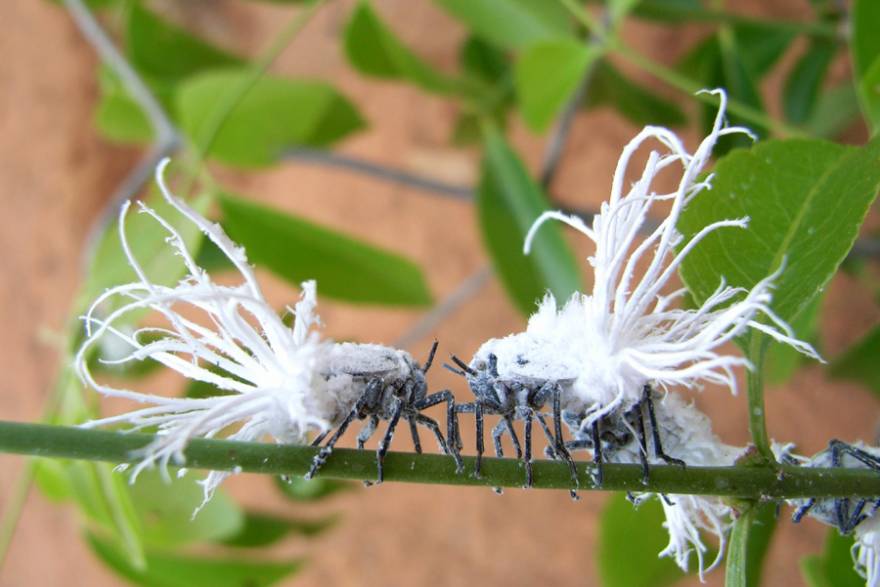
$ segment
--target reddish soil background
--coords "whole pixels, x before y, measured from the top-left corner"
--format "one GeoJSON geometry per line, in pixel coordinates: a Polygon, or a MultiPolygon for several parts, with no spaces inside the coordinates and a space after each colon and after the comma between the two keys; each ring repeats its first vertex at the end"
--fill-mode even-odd
{"type": "MultiPolygon", "coordinates": [[[[89,227],[115,187],[138,158],[138,151],[106,143],[95,132],[91,118],[96,98],[96,57],[62,9],[49,2],[16,0],[0,5],[0,19],[8,25],[0,43],[0,186],[4,213],[0,220],[0,325],[0,419],[38,421],[58,365],[52,335],[62,328],[81,274],[81,254],[89,227]]],[[[270,553],[280,558],[306,557],[309,563],[290,585],[460,585],[474,579],[485,585],[596,584],[597,519],[606,495],[586,493],[578,504],[557,492],[508,490],[501,498],[488,490],[393,484],[352,492],[316,506],[294,506],[278,497],[268,480],[242,474],[227,486],[245,504],[303,515],[341,514],[340,525],[313,541],[288,540],[270,553]]],[[[403,253],[424,266],[431,289],[440,301],[485,263],[471,206],[346,173],[287,162],[270,170],[246,174],[215,170],[223,182],[241,192],[403,253]]],[[[347,67],[337,38],[353,2],[329,4],[273,66],[275,72],[328,79],[357,101],[371,128],[341,146],[343,152],[457,183],[473,183],[477,154],[448,146],[454,107],[405,86],[364,79],[347,67]]],[[[87,552],[76,510],[49,503],[35,490],[29,498],[5,566],[0,571],[0,586],[115,585],[122,583],[87,552]]],[[[773,437],[797,442],[806,454],[821,449],[829,437],[874,439],[878,413],[876,401],[859,386],[828,380],[819,366],[808,366],[785,385],[768,391],[768,421],[773,437]]],[[[553,191],[566,203],[594,207],[606,194],[620,147],[638,130],[609,111],[579,114],[553,191]]],[[[221,2],[156,3],[156,8],[234,50],[253,56],[287,17],[287,9],[228,0],[221,2]]],[[[523,322],[494,280],[436,330],[443,352],[469,356],[484,339],[522,329],[523,322]]],[[[377,9],[427,61],[451,69],[463,29],[429,2],[377,0],[377,9]]],[[[870,295],[844,277],[836,278],[829,292],[822,327],[824,353],[832,357],[878,322],[878,313],[870,295]]],[[[403,333],[420,317],[420,312],[356,307],[322,301],[321,312],[331,336],[390,342],[403,333]]],[[[799,584],[798,559],[821,548],[825,529],[809,521],[796,527],[783,519],[770,556],[765,585],[799,584]]],[[[728,443],[746,443],[745,399],[708,390],[694,400],[713,417],[717,431],[728,443]]],[[[640,49],[663,61],[676,57],[699,35],[634,24],[625,33],[640,49]]],[[[756,0],[736,7],[747,13],[798,19],[807,8],[805,0],[787,0],[767,5],[756,0]]],[[[0,504],[6,504],[24,459],[0,455],[0,504]]],[[[539,164],[543,142],[516,124],[513,139],[533,170],[539,164]]],[[[273,303],[290,302],[297,292],[266,275],[273,303]]],[[[451,375],[439,369],[432,374],[434,385],[462,387],[451,375]]],[[[421,357],[432,342],[427,337],[409,350],[421,357]]],[[[779,76],[764,87],[769,96],[778,94],[779,76]]],[[[723,584],[721,571],[708,576],[709,585],[723,584]]],[[[397,449],[409,448],[400,434],[397,449]]]]}

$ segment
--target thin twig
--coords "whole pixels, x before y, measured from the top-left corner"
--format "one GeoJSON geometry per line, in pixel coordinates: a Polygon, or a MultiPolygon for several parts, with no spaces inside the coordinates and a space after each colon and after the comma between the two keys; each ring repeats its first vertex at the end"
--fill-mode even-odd
{"type": "Polygon", "coordinates": [[[153,145],[115,191],[89,230],[83,255],[84,270],[87,270],[97,244],[122,203],[134,197],[148,181],[158,161],[174,152],[181,143],[180,136],[176,128],[145,82],[121,53],[82,0],[64,0],[65,5],[84,38],[92,45],[103,63],[119,77],[124,88],[145,114],[154,134],[153,145]]]}
{"type": "Polygon", "coordinates": [[[423,176],[400,169],[374,163],[346,155],[318,149],[298,148],[286,152],[285,157],[289,159],[328,167],[345,169],[381,180],[402,185],[407,187],[450,197],[461,200],[473,200],[473,191],[469,186],[456,185],[423,176]]]}
{"type": "MultiPolygon", "coordinates": [[[[577,467],[581,490],[630,491],[679,494],[724,495],[756,499],[776,498],[866,496],[880,495],[880,475],[868,469],[840,468],[832,469],[777,465],[771,466],[694,467],[652,465],[649,483],[644,484],[641,465],[604,464],[604,484],[597,488],[593,476],[594,464],[583,462],[577,467]]],[[[0,451],[44,457],[96,460],[117,463],[138,461],[142,456],[136,452],[157,439],[153,435],[35,424],[0,421],[0,451]]],[[[184,452],[187,468],[229,470],[277,475],[303,475],[320,449],[314,447],[209,439],[192,439],[184,452]]],[[[524,471],[520,459],[483,458],[481,479],[466,473],[457,474],[455,461],[449,456],[432,454],[388,453],[384,462],[386,481],[500,487],[521,487],[524,482],[524,471]]],[[[375,451],[335,449],[320,473],[325,477],[370,480],[376,476],[375,451]]],[[[538,460],[533,462],[535,489],[568,489],[571,483],[568,465],[561,462],[538,460]]],[[[472,471],[474,457],[463,457],[465,471],[472,471]]]]}
{"type": "Polygon", "coordinates": [[[478,293],[488,282],[493,273],[492,269],[489,265],[484,265],[464,279],[453,292],[433,308],[427,312],[411,327],[394,342],[395,346],[399,348],[406,348],[435,331],[441,322],[478,293]]]}

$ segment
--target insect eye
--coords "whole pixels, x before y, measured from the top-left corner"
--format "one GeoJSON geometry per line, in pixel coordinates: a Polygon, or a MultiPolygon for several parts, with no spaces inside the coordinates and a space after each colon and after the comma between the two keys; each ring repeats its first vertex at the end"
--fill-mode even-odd
{"type": "Polygon", "coordinates": [[[487,366],[485,361],[481,360],[475,364],[475,368],[479,371],[485,370],[487,366]]]}

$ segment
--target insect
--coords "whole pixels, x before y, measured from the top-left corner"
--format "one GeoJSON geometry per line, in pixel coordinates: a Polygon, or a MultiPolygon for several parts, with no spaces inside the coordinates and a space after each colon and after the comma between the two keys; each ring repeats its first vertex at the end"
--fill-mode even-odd
{"type": "MultiPolygon", "coordinates": [[[[590,449],[597,466],[597,478],[603,462],[630,464],[641,463],[644,479],[647,483],[650,464],[660,463],[703,466],[730,466],[743,453],[745,449],[724,444],[714,434],[708,417],[673,391],[662,396],[646,384],[641,400],[625,410],[617,410],[605,416],[586,429],[582,428],[583,414],[563,411],[563,418],[575,438],[565,444],[569,450],[590,449]],[[654,452],[649,456],[646,426],[650,426],[654,452]]],[[[670,542],[660,555],[673,557],[680,568],[687,571],[689,554],[696,551],[700,575],[720,563],[731,518],[731,508],[718,497],[674,494],[670,495],[642,492],[627,496],[635,505],[653,496],[659,497],[664,511],[670,542]],[[700,536],[702,530],[718,536],[721,547],[714,561],[706,567],[704,557],[708,550],[700,536]]]]}
{"type": "Polygon", "coordinates": [[[570,380],[549,378],[528,370],[529,365],[533,365],[532,358],[522,354],[511,357],[510,350],[517,346],[512,343],[512,336],[505,339],[491,339],[480,348],[469,365],[453,355],[452,360],[460,369],[444,365],[458,375],[466,377],[470,389],[476,398],[473,402],[456,406],[457,413],[474,413],[476,424],[476,457],[474,473],[479,477],[484,449],[484,415],[489,414],[502,416],[492,431],[492,436],[496,455],[503,458],[502,438],[505,433],[510,435],[518,459],[522,459],[526,470],[526,488],[533,485],[532,458],[532,420],[537,420],[549,444],[548,449],[551,454],[567,461],[571,473],[572,487],[570,491],[572,498],[577,499],[576,491],[578,484],[576,466],[562,440],[561,415],[561,399],[563,386],[570,384],[570,380]],[[524,420],[524,452],[514,429],[514,420],[524,420]],[[541,410],[549,404],[552,410],[555,434],[551,431],[541,410]],[[511,372],[509,368],[511,360],[520,368],[518,372],[511,372]]]}
{"type": "MultiPolygon", "coordinates": [[[[429,394],[425,375],[430,368],[438,346],[435,340],[423,368],[409,354],[401,350],[374,344],[337,343],[322,360],[319,369],[330,393],[325,396],[339,398],[338,407],[332,420],[335,426],[335,431],[313,460],[312,464],[305,477],[309,479],[314,477],[330,456],[335,445],[355,419],[367,421],[357,436],[357,446],[360,450],[375,432],[380,420],[387,421],[388,425],[376,451],[377,463],[377,484],[384,480],[384,459],[399,421],[407,420],[416,452],[421,453],[422,449],[417,427],[424,426],[433,433],[442,451],[454,457],[458,470],[462,468],[461,458],[452,439],[457,436],[454,397],[449,389],[429,394]],[[420,412],[443,402],[447,404],[447,436],[445,439],[438,423],[420,412]],[[338,389],[348,390],[343,394],[333,391],[338,389]]],[[[315,438],[311,445],[319,446],[330,433],[331,428],[315,438]]]]}
{"type": "Polygon", "coordinates": [[[650,385],[644,385],[641,399],[625,409],[616,410],[586,426],[587,410],[575,411],[563,410],[562,417],[574,439],[565,443],[566,448],[570,450],[585,449],[591,451],[595,465],[595,483],[601,486],[603,479],[603,462],[638,462],[642,465],[644,483],[648,483],[650,462],[646,429],[650,430],[654,460],[685,467],[685,461],[666,454],[663,445],[663,437],[678,440],[683,432],[675,429],[676,420],[669,415],[665,403],[654,403],[660,398],[650,385]]]}
{"type": "MultiPolygon", "coordinates": [[[[836,528],[843,535],[853,534],[855,539],[852,549],[852,556],[856,572],[866,579],[867,587],[880,587],[880,496],[866,497],[853,497],[792,499],[787,502],[797,508],[791,517],[796,524],[807,515],[836,528]]],[[[778,460],[785,464],[811,467],[868,469],[880,473],[880,447],[869,446],[863,443],[849,444],[833,438],[829,443],[828,448],[810,458],[792,454],[793,445],[773,445],[778,460]]]]}
{"type": "MultiPolygon", "coordinates": [[[[863,522],[874,515],[880,507],[880,497],[860,498],[841,497],[833,499],[829,498],[823,499],[811,498],[789,501],[798,507],[792,515],[793,522],[798,523],[808,514],[826,524],[837,527],[841,534],[846,535],[850,534],[863,522]]],[[[779,457],[782,463],[812,467],[835,468],[858,468],[869,469],[880,472],[880,448],[872,447],[863,444],[853,445],[832,438],[827,449],[809,458],[795,456],[790,453],[790,445],[783,448],[779,457]]]]}

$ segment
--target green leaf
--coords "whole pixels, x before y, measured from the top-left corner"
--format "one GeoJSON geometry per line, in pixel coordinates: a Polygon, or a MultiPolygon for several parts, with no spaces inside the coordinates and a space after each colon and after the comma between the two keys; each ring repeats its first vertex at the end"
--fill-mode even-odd
{"type": "MultiPolygon", "coordinates": [[[[768,349],[764,367],[766,382],[772,385],[781,385],[789,380],[806,359],[803,355],[788,345],[773,345],[768,349]]],[[[789,324],[799,339],[809,342],[818,349],[816,339],[818,335],[818,321],[820,308],[825,296],[821,294],[814,298],[808,307],[794,320],[789,324]]]]}
{"type": "Polygon", "coordinates": [[[472,32],[501,47],[509,49],[519,49],[541,40],[551,40],[563,37],[575,38],[572,29],[568,12],[561,3],[544,0],[434,0],[437,4],[466,25],[472,32]]]}
{"type": "Polygon", "coordinates": [[[250,511],[245,513],[243,526],[237,533],[223,540],[222,543],[227,546],[252,548],[269,546],[278,542],[291,534],[296,534],[306,537],[315,537],[335,525],[337,517],[329,517],[314,521],[295,520],[264,513],[250,511]]]}
{"type": "Polygon", "coordinates": [[[238,57],[215,47],[192,35],[183,28],[165,21],[157,15],[144,8],[140,3],[136,2],[130,5],[127,36],[127,54],[133,65],[143,74],[149,77],[173,82],[178,81],[205,69],[238,66],[243,64],[242,60],[238,57]]]}
{"type": "Polygon", "coordinates": [[[100,66],[98,76],[100,92],[100,99],[95,112],[95,124],[102,135],[113,141],[124,143],[147,143],[153,139],[153,130],[149,120],[140,107],[130,96],[117,76],[105,66],[100,66]]]}
{"type": "Polygon", "coordinates": [[[35,482],[44,496],[51,501],[58,503],[73,499],[73,494],[68,477],[66,465],[61,461],[57,459],[41,458],[37,458],[33,460],[35,482]]]}
{"type": "Polygon", "coordinates": [[[860,112],[859,100],[855,88],[849,83],[843,83],[842,85],[826,90],[819,95],[810,117],[805,126],[808,132],[818,137],[827,138],[834,138],[854,123],[859,116],[860,112]]]}
{"type": "Polygon", "coordinates": [[[611,28],[614,30],[617,28],[617,24],[627,16],[642,0],[610,0],[607,2],[609,19],[613,24],[611,28]]]}
{"type": "Polygon", "coordinates": [[[754,511],[750,510],[742,514],[735,522],[729,539],[725,572],[725,587],[747,587],[755,582],[749,578],[748,551],[748,540],[754,511]]]}
{"type": "MultiPolygon", "coordinates": [[[[267,75],[257,80],[229,115],[217,134],[209,154],[213,158],[232,165],[254,167],[269,165],[277,161],[286,150],[301,146],[326,147],[364,127],[364,122],[354,105],[330,85],[323,82],[286,79],[267,75]]],[[[246,69],[205,72],[181,82],[176,98],[179,121],[184,132],[193,140],[203,140],[207,123],[212,125],[215,118],[214,109],[223,103],[218,97],[238,90],[251,74],[246,69]]]]}
{"type": "Polygon", "coordinates": [[[89,533],[87,539],[90,546],[97,556],[113,570],[131,583],[145,587],[264,587],[276,584],[286,577],[298,571],[303,566],[299,560],[285,563],[254,561],[224,557],[213,558],[164,552],[152,550],[147,553],[145,568],[139,569],[132,566],[121,556],[114,543],[89,533]]]}
{"type": "Polygon", "coordinates": [[[674,583],[686,575],[668,558],[659,558],[658,555],[668,544],[668,536],[663,526],[665,519],[662,507],[655,498],[640,505],[637,509],[625,499],[623,494],[610,495],[600,520],[598,543],[598,569],[603,587],[660,587],[674,583]]]}
{"type": "Polygon", "coordinates": [[[831,363],[829,370],[830,375],[835,378],[855,381],[864,385],[880,399],[880,363],[878,359],[880,355],[880,326],[875,326],[867,335],[831,363]]]}
{"type": "Polygon", "coordinates": [[[878,56],[861,81],[858,87],[863,106],[864,113],[869,122],[872,129],[875,134],[880,127],[880,56],[878,56]]]}
{"type": "Polygon", "coordinates": [[[880,25],[880,4],[874,0],[854,0],[852,7],[851,25],[852,29],[852,41],[850,45],[851,55],[855,71],[856,83],[863,111],[866,118],[875,132],[880,126],[880,36],[876,33],[880,25]]]}
{"type": "Polygon", "coordinates": [[[295,501],[304,502],[318,501],[336,493],[352,490],[356,487],[353,483],[339,480],[319,478],[307,480],[299,476],[293,476],[288,478],[276,477],[275,479],[277,488],[287,497],[295,501]]]}
{"type": "Polygon", "coordinates": [[[466,75],[493,86],[511,74],[510,60],[504,51],[476,36],[468,36],[460,47],[458,59],[460,67],[466,75]]]}
{"type": "Polygon", "coordinates": [[[519,100],[521,113],[526,123],[533,131],[540,132],[545,130],[561,110],[581,82],[591,63],[597,59],[602,52],[600,48],[586,46],[574,40],[561,39],[553,41],[541,41],[527,47],[517,62],[515,71],[516,89],[519,100]]]}
{"type": "Polygon", "coordinates": [[[127,482],[122,475],[114,473],[109,464],[78,461],[70,461],[67,469],[67,473],[71,494],[79,505],[81,511],[117,545],[119,556],[134,568],[143,568],[146,564],[144,547],[141,537],[140,523],[129,493],[127,482]]]}
{"type": "Polygon", "coordinates": [[[791,30],[783,29],[772,26],[749,24],[739,24],[731,28],[736,42],[736,50],[740,55],[744,65],[755,80],[759,80],[769,72],[782,56],[795,37],[795,35],[791,30]]]}
{"type": "Polygon", "coordinates": [[[865,581],[854,569],[852,557],[850,553],[854,540],[851,536],[847,537],[840,535],[836,529],[832,528],[828,530],[824,552],[820,555],[807,556],[801,559],[801,570],[806,583],[811,587],[864,587],[865,581]]]}
{"type": "MultiPolygon", "coordinates": [[[[770,502],[756,505],[748,515],[750,520],[745,531],[745,540],[744,545],[735,545],[735,538],[731,536],[731,549],[743,547],[745,551],[745,559],[742,568],[746,582],[741,584],[750,587],[759,587],[761,583],[761,578],[765,560],[769,549],[774,532],[777,526],[776,503],[770,502]]],[[[728,559],[728,569],[738,563],[732,564],[728,559]]]]}
{"type": "MultiPolygon", "coordinates": [[[[138,260],[147,276],[157,285],[174,285],[185,272],[185,267],[167,241],[168,233],[156,220],[146,214],[139,214],[131,210],[126,218],[125,222],[129,245],[134,256],[138,260]]],[[[107,227],[98,244],[92,259],[82,296],[83,300],[89,303],[110,287],[134,281],[138,279],[125,256],[119,238],[117,221],[107,227]]],[[[190,251],[197,250],[203,235],[199,229],[167,203],[157,191],[152,190],[145,202],[178,231],[190,251]]],[[[205,193],[188,203],[201,213],[205,213],[213,197],[205,193]]],[[[131,324],[139,316],[134,312],[127,316],[131,324]]]]}
{"type": "Polygon", "coordinates": [[[602,59],[595,64],[585,104],[588,108],[606,106],[614,108],[622,115],[635,124],[640,125],[653,124],[667,126],[681,126],[687,122],[686,115],[676,103],[660,97],[653,90],[642,87],[624,76],[607,60],[602,59]]]}
{"type": "Polygon", "coordinates": [[[387,79],[397,79],[409,81],[430,92],[443,93],[452,93],[458,89],[457,81],[448,77],[425,62],[404,45],[397,37],[380,19],[368,2],[361,1],[355,8],[344,32],[344,46],[349,62],[361,73],[387,79]]]}
{"type": "MultiPolygon", "coordinates": [[[[758,82],[771,68],[792,38],[791,33],[764,26],[739,25],[724,28],[698,45],[682,59],[678,67],[682,72],[699,81],[707,88],[725,88],[729,97],[758,111],[763,112],[764,107],[758,87],[758,82]]],[[[742,135],[731,135],[720,139],[716,148],[716,155],[723,154],[734,148],[751,146],[749,139],[742,135]]],[[[701,118],[704,131],[708,130],[714,121],[718,109],[713,105],[703,105],[701,118]]],[[[747,126],[760,136],[766,135],[766,129],[747,122],[732,114],[729,118],[729,124],[747,126]]]]}
{"type": "Polygon", "coordinates": [[[219,199],[224,218],[223,224],[232,238],[245,247],[252,262],[297,285],[304,280],[317,279],[322,296],[354,302],[414,306],[431,304],[431,296],[419,266],[403,257],[324,227],[229,194],[225,194],[219,199]]]}
{"type": "Polygon", "coordinates": [[[880,186],[880,138],[861,148],[849,148],[823,141],[794,139],[761,143],[749,150],[739,150],[723,158],[716,166],[712,190],[697,197],[688,205],[679,223],[680,229],[687,238],[716,220],[747,217],[751,219],[748,229],[726,228],[712,233],[686,258],[681,268],[682,278],[699,303],[703,301],[717,288],[722,275],[730,285],[750,288],[785,264],[783,274],[777,279],[771,307],[784,321],[795,322],[822,291],[854,243],[861,223],[880,186]]]}
{"type": "Polygon", "coordinates": [[[493,128],[487,128],[484,133],[485,151],[477,197],[478,215],[483,238],[498,275],[516,306],[526,315],[532,313],[536,303],[549,289],[561,303],[581,287],[578,264],[556,225],[549,223],[541,228],[533,240],[531,255],[525,256],[523,252],[523,240],[534,220],[549,207],[544,195],[532,179],[517,156],[506,143],[502,134],[493,128]]]}
{"type": "Polygon", "coordinates": [[[140,474],[130,490],[133,503],[139,517],[143,540],[148,545],[164,548],[170,548],[194,542],[220,540],[237,534],[245,524],[244,514],[232,499],[220,490],[193,516],[197,508],[203,503],[204,491],[196,476],[190,474],[182,478],[172,475],[171,483],[166,483],[157,470],[147,470],[140,474]]]}
{"type": "Polygon", "coordinates": [[[836,54],[838,47],[837,43],[824,40],[817,40],[812,43],[807,51],[798,61],[790,73],[786,80],[783,92],[783,111],[787,119],[797,125],[807,121],[814,109],[821,85],[827,73],[829,65],[836,54]]]}

